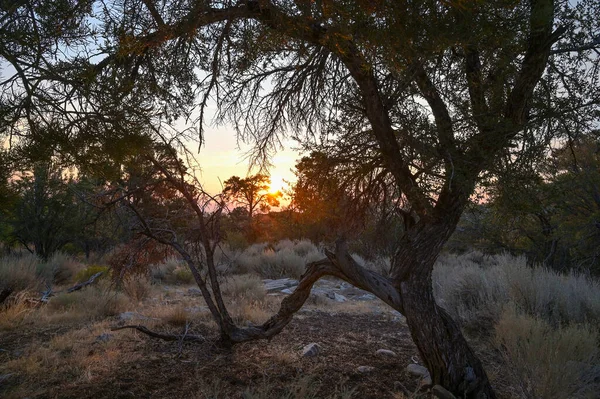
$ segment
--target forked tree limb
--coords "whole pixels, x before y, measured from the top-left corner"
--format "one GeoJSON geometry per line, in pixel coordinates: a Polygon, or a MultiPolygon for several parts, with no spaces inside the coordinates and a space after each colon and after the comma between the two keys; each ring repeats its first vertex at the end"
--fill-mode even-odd
{"type": "MultiPolygon", "coordinates": [[[[262,339],[270,339],[281,332],[293,318],[294,314],[301,308],[309,297],[313,286],[319,279],[325,276],[335,276],[357,287],[370,292],[398,311],[403,312],[401,297],[389,279],[359,265],[349,254],[345,242],[338,242],[335,253],[326,250],[326,258],[308,264],[305,272],[302,276],[296,289],[289,295],[282,300],[279,311],[261,326],[234,327],[223,339],[229,342],[222,342],[228,345],[262,339]]],[[[170,341],[184,339],[190,341],[198,341],[197,336],[189,335],[184,336],[158,333],[149,330],[145,327],[140,325],[116,327],[112,331],[128,328],[136,329],[152,337],[170,341]]]]}

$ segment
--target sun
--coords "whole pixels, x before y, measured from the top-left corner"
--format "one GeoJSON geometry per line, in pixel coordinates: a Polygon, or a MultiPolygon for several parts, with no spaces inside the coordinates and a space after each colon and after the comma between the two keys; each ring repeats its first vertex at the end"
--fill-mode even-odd
{"type": "Polygon", "coordinates": [[[274,194],[281,191],[283,189],[285,182],[284,182],[282,177],[278,176],[271,176],[270,179],[271,180],[269,188],[269,193],[274,194]]]}

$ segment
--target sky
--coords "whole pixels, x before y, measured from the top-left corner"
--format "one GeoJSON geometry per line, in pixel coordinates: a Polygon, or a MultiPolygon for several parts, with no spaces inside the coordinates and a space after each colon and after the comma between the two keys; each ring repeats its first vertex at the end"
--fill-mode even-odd
{"type": "MultiPolygon", "coordinates": [[[[205,136],[205,145],[201,148],[197,158],[200,164],[201,173],[198,177],[207,192],[214,194],[222,192],[222,183],[233,175],[245,177],[249,174],[255,174],[256,170],[249,171],[249,161],[246,157],[247,152],[251,149],[251,145],[242,143],[238,146],[234,129],[230,126],[212,127],[206,127],[205,136]]],[[[298,145],[289,139],[283,143],[285,148],[277,152],[271,161],[273,167],[269,170],[273,186],[278,189],[285,184],[282,180],[295,181],[292,171],[300,154],[292,148],[298,145]]]]}

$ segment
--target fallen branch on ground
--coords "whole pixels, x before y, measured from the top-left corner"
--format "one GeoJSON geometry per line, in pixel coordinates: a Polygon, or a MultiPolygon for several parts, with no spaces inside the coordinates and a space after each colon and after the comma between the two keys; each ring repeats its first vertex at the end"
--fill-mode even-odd
{"type": "Polygon", "coordinates": [[[140,325],[124,325],[126,326],[115,327],[111,328],[111,331],[115,331],[125,329],[135,329],[149,336],[167,341],[182,341],[199,342],[203,342],[207,340],[199,335],[195,335],[187,334],[187,329],[185,335],[171,334],[167,334],[155,332],[150,330],[144,326],[140,325]]]}
{"type": "Polygon", "coordinates": [[[80,283],[77,284],[67,290],[68,294],[73,292],[81,289],[94,283],[94,281],[104,273],[105,272],[101,271],[91,276],[87,281],[80,283]]]}

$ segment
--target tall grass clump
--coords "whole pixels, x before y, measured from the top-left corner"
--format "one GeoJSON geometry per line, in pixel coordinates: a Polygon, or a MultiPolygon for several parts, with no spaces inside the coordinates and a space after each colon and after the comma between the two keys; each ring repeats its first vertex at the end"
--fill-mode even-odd
{"type": "Polygon", "coordinates": [[[599,335],[597,329],[587,325],[574,324],[555,328],[541,318],[519,313],[514,309],[504,311],[495,328],[495,346],[504,355],[507,365],[507,369],[513,378],[514,396],[529,398],[559,399],[594,398],[600,390],[600,371],[598,343],[599,335]]]}
{"type": "Polygon", "coordinates": [[[276,279],[285,277],[298,278],[303,274],[308,263],[321,259],[323,256],[314,244],[307,240],[296,241],[286,240],[282,240],[274,245],[270,245],[266,243],[253,244],[244,251],[234,255],[232,271],[237,274],[256,274],[264,278],[276,279]]]}
{"type": "Polygon", "coordinates": [[[70,284],[70,283],[74,282],[75,277],[82,269],[84,266],[73,257],[62,252],[56,252],[45,262],[39,264],[39,269],[38,273],[43,277],[45,281],[60,285],[70,284]]]}
{"type": "Polygon", "coordinates": [[[0,304],[12,293],[16,293],[27,290],[39,290],[44,284],[38,275],[38,270],[40,263],[39,259],[34,255],[27,254],[22,256],[5,256],[0,258],[0,304]]]}
{"type": "Polygon", "coordinates": [[[246,274],[244,275],[235,275],[227,276],[221,284],[222,291],[225,296],[241,298],[245,298],[249,300],[263,300],[266,295],[266,290],[261,278],[259,276],[251,274],[246,274]]]}
{"type": "Polygon", "coordinates": [[[528,266],[524,257],[516,257],[506,254],[487,257],[479,254],[464,256],[446,255],[440,259],[434,270],[433,280],[436,299],[462,326],[469,333],[488,336],[504,358],[505,366],[504,374],[511,375],[511,397],[538,398],[595,398],[600,390],[600,352],[598,346],[600,338],[600,287],[597,280],[575,272],[561,273],[539,266],[533,267],[528,266]]]}
{"type": "Polygon", "coordinates": [[[504,254],[485,258],[481,263],[473,261],[471,257],[448,255],[439,261],[434,270],[434,293],[439,304],[447,310],[462,323],[464,327],[482,330],[489,329],[499,320],[506,305],[510,304],[523,313],[538,317],[553,326],[558,326],[570,323],[592,323],[596,324],[600,322],[600,286],[597,281],[589,277],[573,272],[562,274],[543,267],[531,267],[526,264],[525,258],[504,254]]]}
{"type": "Polygon", "coordinates": [[[49,313],[66,313],[70,319],[94,319],[107,317],[116,315],[126,310],[129,302],[126,296],[122,293],[110,290],[105,286],[100,286],[96,287],[90,287],[71,293],[63,292],[51,298],[46,308],[49,313]]]}

